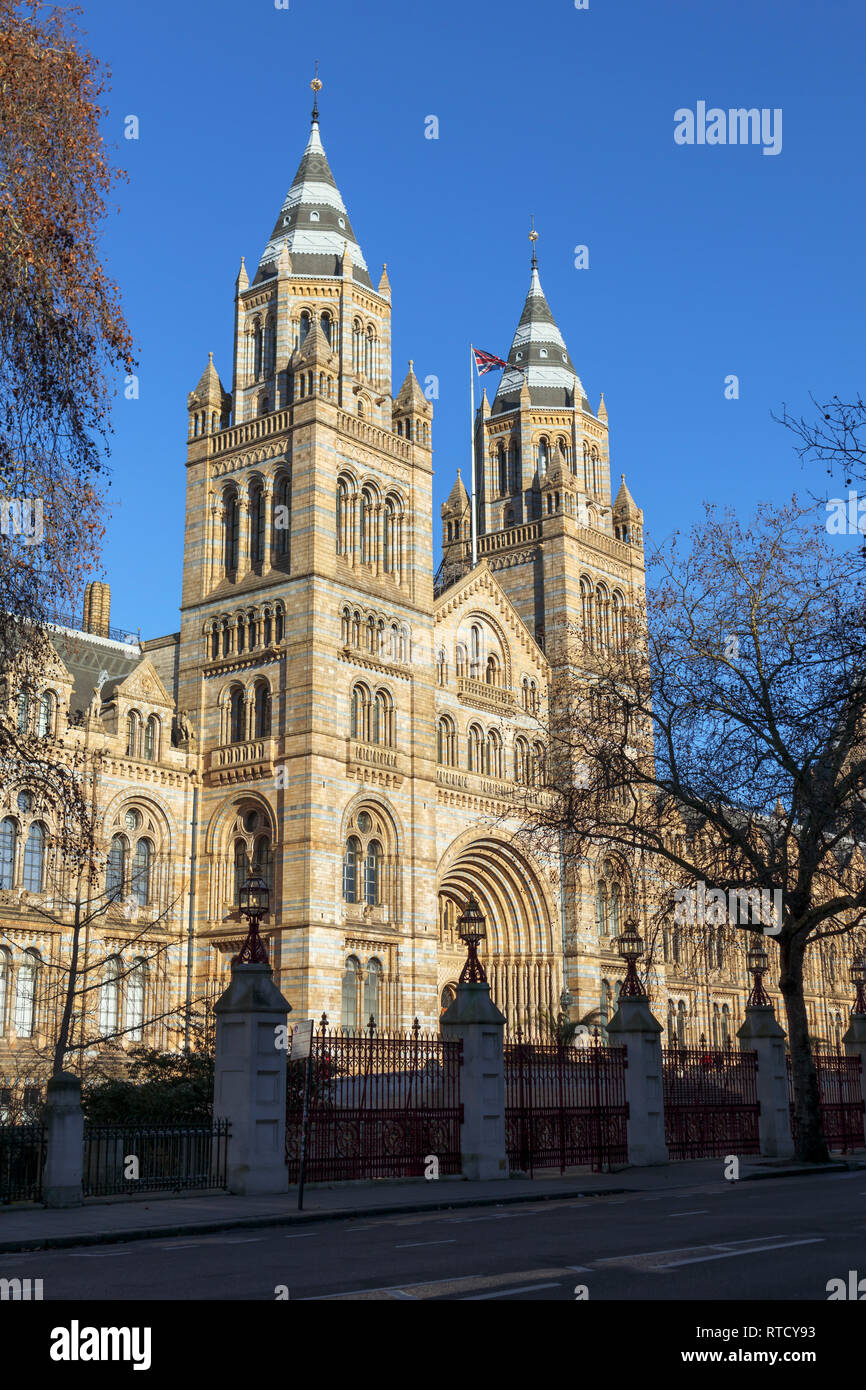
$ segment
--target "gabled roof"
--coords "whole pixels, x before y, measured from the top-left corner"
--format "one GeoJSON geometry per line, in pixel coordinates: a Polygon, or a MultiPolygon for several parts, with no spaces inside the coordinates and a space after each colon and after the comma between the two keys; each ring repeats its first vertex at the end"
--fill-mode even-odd
{"type": "Polygon", "coordinates": [[[254,283],[276,274],[280,252],[285,247],[291,256],[293,275],[324,276],[341,276],[344,247],[348,248],[355,280],[372,289],[372,284],[363,254],[352,229],[347,210],[330,168],[320,136],[317,110],[314,110],[311,132],[299,166],[259,263],[254,283]]]}
{"type": "Polygon", "coordinates": [[[504,371],[493,403],[492,415],[518,407],[521,388],[526,381],[532,406],[580,408],[585,392],[570,358],[567,347],[553,316],[541,286],[536,259],[533,255],[530,285],[521,316],[507,359],[513,369],[504,371]]]}
{"type": "Polygon", "coordinates": [[[174,709],[174,699],[169,695],[152,662],[148,657],[143,657],[131,672],[117,679],[106,682],[101,691],[103,704],[113,701],[119,695],[134,703],[140,701],[174,709]]]}
{"type": "Polygon", "coordinates": [[[478,611],[487,616],[494,625],[498,622],[513,642],[517,643],[525,655],[543,670],[547,670],[548,665],[546,657],[508,596],[498,583],[487,559],[485,559],[439,595],[434,604],[434,628],[452,615],[455,609],[464,609],[468,612],[478,611]]]}

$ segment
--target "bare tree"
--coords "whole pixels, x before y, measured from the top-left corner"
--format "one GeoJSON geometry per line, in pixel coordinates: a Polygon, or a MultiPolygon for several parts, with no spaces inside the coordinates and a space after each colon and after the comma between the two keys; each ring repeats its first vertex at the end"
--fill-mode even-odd
{"type": "Polygon", "coordinates": [[[651,557],[653,587],[616,633],[605,611],[593,610],[578,630],[560,636],[558,664],[544,718],[546,789],[528,788],[518,800],[524,835],[552,846],[561,836],[569,856],[591,858],[615,849],[657,913],[689,906],[683,891],[703,884],[717,921],[760,932],[775,951],[791,1050],[799,1157],[815,1161],[827,1156],[804,997],[804,962],[808,950],[823,940],[849,933],[866,921],[864,708],[866,704],[866,618],[855,556],[832,551],[813,511],[795,501],[784,507],[763,506],[748,527],[710,507],[685,548],[677,534],[651,557]],[[780,905],[777,919],[760,909],[780,905]]]}

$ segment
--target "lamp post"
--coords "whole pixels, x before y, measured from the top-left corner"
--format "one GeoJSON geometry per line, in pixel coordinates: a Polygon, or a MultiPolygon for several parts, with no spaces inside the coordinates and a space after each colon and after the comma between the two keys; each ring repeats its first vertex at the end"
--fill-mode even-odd
{"type": "Polygon", "coordinates": [[[628,918],[625,928],[618,938],[619,955],[626,961],[626,975],[620,990],[620,998],[646,998],[645,990],[637,975],[636,964],[644,950],[644,944],[638,932],[635,918],[628,918]]]}
{"type": "Polygon", "coordinates": [[[850,969],[850,978],[855,987],[856,993],[852,1013],[857,1014],[866,1014],[866,953],[860,951],[853,959],[850,969]]]}
{"type": "Polygon", "coordinates": [[[258,931],[259,923],[269,910],[269,888],[261,877],[250,875],[239,890],[239,904],[241,916],[247,918],[249,925],[249,930],[239,952],[233,959],[232,964],[270,964],[265,944],[258,931]]]}
{"type": "Polygon", "coordinates": [[[770,1007],[772,1002],[763,987],[763,975],[767,972],[769,960],[767,951],[758,939],[747,951],[747,968],[752,975],[754,983],[747,1001],[747,1007],[770,1007]]]}
{"type": "Polygon", "coordinates": [[[478,943],[486,938],[485,920],[475,896],[470,894],[466,907],[457,921],[458,935],[468,949],[467,959],[459,977],[459,983],[486,983],[487,978],[482,964],[477,955],[478,943]]]}

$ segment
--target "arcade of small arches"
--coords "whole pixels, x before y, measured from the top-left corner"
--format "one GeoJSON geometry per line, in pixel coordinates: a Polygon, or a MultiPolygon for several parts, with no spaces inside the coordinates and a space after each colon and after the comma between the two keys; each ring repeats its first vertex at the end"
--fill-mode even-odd
{"type": "Polygon", "coordinates": [[[340,612],[340,627],[341,641],[344,646],[361,650],[373,656],[406,665],[411,658],[411,634],[407,624],[388,619],[380,614],[344,605],[340,612]]]}
{"type": "Polygon", "coordinates": [[[581,614],[584,639],[591,649],[600,651],[613,649],[622,651],[625,641],[625,600],[621,590],[615,589],[611,592],[604,582],[595,584],[586,574],[580,578],[581,614]]]}
{"type": "Polygon", "coordinates": [[[266,677],[260,676],[246,685],[239,682],[233,682],[221,691],[218,703],[220,718],[220,746],[250,742],[251,740],[270,737],[272,726],[272,700],[270,684],[266,677]]]}
{"type": "Polygon", "coordinates": [[[57,731],[57,714],[59,706],[59,698],[55,690],[47,689],[38,694],[28,685],[19,690],[17,696],[16,725],[18,732],[24,735],[35,735],[41,738],[53,737],[57,731]]]}
{"type": "MultiPolygon", "coordinates": [[[[542,480],[547,474],[555,453],[559,450],[564,468],[583,485],[584,492],[600,495],[603,487],[603,464],[597,444],[584,441],[582,448],[582,467],[579,467],[577,455],[570,439],[562,434],[554,436],[544,433],[536,437],[533,444],[537,477],[542,480]]],[[[489,453],[490,476],[494,485],[492,490],[500,498],[512,496],[520,492],[523,487],[520,446],[516,439],[492,441],[489,453]]]]}
{"type": "Polygon", "coordinates": [[[368,566],[376,573],[390,575],[399,585],[404,571],[404,510],[402,498],[392,490],[383,495],[377,485],[369,480],[359,484],[352,474],[343,471],[337,480],[336,503],[336,553],[350,562],[368,566]]]}
{"type": "Polygon", "coordinates": [[[284,640],[285,610],[282,601],[277,601],[272,604],[253,606],[211,619],[204,627],[205,659],[212,661],[270,647],[284,640]]]}
{"type": "Polygon", "coordinates": [[[136,708],[127,713],[126,728],[127,733],[126,748],[126,757],[149,761],[159,760],[161,747],[162,731],[161,719],[152,714],[145,719],[136,708]]]}
{"type": "Polygon", "coordinates": [[[389,690],[383,686],[373,691],[365,682],[358,682],[353,685],[350,695],[350,708],[349,731],[350,737],[371,744],[389,747],[396,746],[396,719],[393,699],[389,690]]]}
{"type": "MultiPolygon", "coordinates": [[[[454,646],[454,660],[455,674],[458,680],[468,678],[496,688],[509,688],[511,679],[511,655],[505,637],[485,623],[471,622],[468,633],[459,634],[454,646]]],[[[449,676],[447,651],[444,645],[440,645],[436,654],[437,683],[441,688],[447,685],[449,676]]]]}
{"type": "MultiPolygon", "coordinates": [[[[19,953],[0,945],[0,1037],[13,1036],[18,1039],[31,1039],[38,1035],[43,1022],[50,1023],[49,1002],[46,996],[47,968],[40,951],[30,946],[19,953]]],[[[148,961],[139,955],[127,963],[119,953],[106,958],[101,970],[96,1003],[99,1033],[104,1040],[120,1035],[133,1042],[141,1041],[146,1014],[148,987],[148,961]]]]}
{"type": "Polygon", "coordinates": [[[450,714],[442,714],[437,720],[437,763],[444,767],[457,768],[464,764],[468,771],[502,780],[511,779],[521,784],[539,786],[544,784],[544,751],[542,743],[517,732],[513,737],[511,771],[508,763],[506,743],[499,728],[484,728],[476,719],[470,720],[464,737],[460,734],[454,719],[450,714]],[[465,742],[465,764],[462,758],[465,742]]]}
{"type": "Polygon", "coordinates": [[[290,560],[291,479],[287,469],[282,469],[273,477],[254,474],[243,480],[225,485],[215,510],[221,525],[221,568],[225,578],[235,579],[250,571],[261,575],[266,567],[286,568],[290,560]]]}

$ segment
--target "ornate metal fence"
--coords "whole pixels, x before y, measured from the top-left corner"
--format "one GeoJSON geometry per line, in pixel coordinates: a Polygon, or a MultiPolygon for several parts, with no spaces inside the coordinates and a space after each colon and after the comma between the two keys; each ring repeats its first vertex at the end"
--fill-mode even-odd
{"type": "Polygon", "coordinates": [[[210,1124],[118,1125],[85,1124],[83,1188],[85,1196],[154,1191],[225,1188],[229,1121],[217,1120],[210,1124]]]}
{"type": "Polygon", "coordinates": [[[531,1173],[537,1168],[591,1165],[596,1172],[627,1163],[627,1107],[625,1092],[626,1049],[603,1046],[598,1038],[587,1046],[525,1039],[519,1035],[516,1041],[505,1043],[506,1147],[511,1168],[531,1173]]]}
{"type": "Polygon", "coordinates": [[[759,1127],[759,1107],[756,1088],[757,1056],[752,1052],[735,1051],[730,1046],[721,1051],[702,1046],[692,1049],[675,1046],[663,1049],[663,1082],[666,1140],[671,1160],[755,1154],[760,1152],[759,1127]]]}
{"type": "MultiPolygon", "coordinates": [[[[820,1112],[825,1138],[830,1149],[847,1152],[864,1147],[864,1103],[861,1087],[861,1057],[838,1053],[815,1053],[814,1060],[818,1077],[820,1112]]],[[[790,1055],[787,1060],[792,1132],[797,1136],[790,1055]]]]}
{"type": "MultiPolygon", "coordinates": [[[[306,1155],[306,1178],[309,1182],[423,1176],[431,1158],[436,1158],[440,1176],[460,1173],[460,1068],[462,1061],[462,1042],[422,1033],[417,1021],[410,1032],[381,1032],[373,1025],[362,1031],[331,1029],[324,1014],[312,1042],[309,1125],[306,1155]]],[[[305,1063],[289,1061],[287,1080],[286,1159],[290,1182],[298,1182],[305,1063]]]]}
{"type": "Polygon", "coordinates": [[[0,1203],[5,1204],[17,1201],[40,1201],[42,1177],[46,1151],[46,1132],[44,1126],[37,1124],[27,1125],[0,1125],[0,1203]]]}

